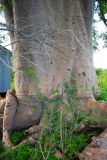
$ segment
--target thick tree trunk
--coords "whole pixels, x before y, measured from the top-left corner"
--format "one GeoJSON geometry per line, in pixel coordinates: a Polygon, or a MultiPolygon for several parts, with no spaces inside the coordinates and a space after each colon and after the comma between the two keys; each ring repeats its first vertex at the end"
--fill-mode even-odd
{"type": "Polygon", "coordinates": [[[90,36],[91,32],[92,22],[92,15],[93,9],[92,2],[84,4],[84,1],[67,0],[69,1],[61,0],[45,0],[47,1],[40,0],[22,1],[18,0],[14,0],[14,18],[15,26],[16,30],[20,31],[22,35],[16,34],[16,40],[18,37],[22,40],[21,43],[17,43],[15,51],[14,62],[16,68],[15,77],[16,90],[18,95],[35,95],[36,90],[36,86],[32,80],[31,76],[25,74],[24,68],[26,71],[28,67],[35,70],[37,76],[39,81],[39,87],[41,88],[42,92],[48,95],[58,87],[62,93],[63,83],[68,77],[73,75],[79,83],[81,90],[79,88],[79,92],[85,92],[82,94],[89,96],[93,96],[93,90],[96,86],[94,69],[93,62],[90,36]]]}
{"type": "MultiPolygon", "coordinates": [[[[16,75],[15,78],[17,80],[18,86],[16,85],[17,94],[17,98],[18,102],[17,111],[15,114],[14,124],[12,125],[12,129],[16,129],[25,128],[32,126],[34,124],[38,123],[40,119],[43,108],[43,104],[41,102],[39,97],[35,96],[36,95],[36,91],[33,95],[31,91],[29,95],[25,90],[27,90],[25,89],[30,90],[30,81],[32,80],[35,86],[35,78],[34,80],[35,74],[35,70],[30,67],[30,65],[26,63],[27,64],[24,64],[24,60],[21,59],[21,56],[18,57],[21,49],[21,52],[26,52],[27,48],[30,42],[26,43],[24,51],[22,46],[21,48],[19,43],[19,47],[17,51],[17,53],[19,49],[19,53],[18,54],[17,54],[15,49],[18,47],[16,42],[16,46],[15,43],[12,42],[16,41],[20,41],[20,36],[17,32],[13,32],[15,31],[14,19],[13,15],[13,6],[9,3],[5,1],[4,0],[3,6],[4,4],[4,11],[7,25],[14,31],[12,32],[10,32],[10,38],[12,43],[13,59],[15,74],[16,75]],[[29,84],[28,86],[28,82],[29,80],[29,84]],[[27,85],[26,83],[27,80],[27,85]],[[19,86],[19,91],[18,89],[19,86]],[[20,75],[19,73],[20,71],[20,75]],[[18,79],[17,77],[18,75],[18,79]],[[24,78],[21,78],[22,77],[24,78]],[[29,89],[28,88],[29,86],[29,89]]],[[[1,120],[1,125],[2,127],[2,118],[1,120]]],[[[0,129],[1,130],[3,128],[0,128],[0,129]]],[[[22,45],[24,45],[23,42],[22,45]]],[[[17,25],[16,21],[15,22],[17,25]]],[[[21,35],[22,36],[23,36],[23,34],[21,35]]]]}
{"type": "Polygon", "coordinates": [[[91,2],[86,4],[84,0],[66,0],[29,0],[13,0],[14,26],[15,31],[14,36],[14,40],[18,42],[16,42],[13,47],[13,54],[15,74],[15,81],[16,93],[18,100],[18,104],[14,128],[27,127],[35,123],[40,117],[42,111],[42,107],[39,99],[40,93],[39,88],[45,95],[49,96],[53,90],[58,89],[62,95],[63,92],[63,87],[64,81],[68,79],[70,76],[74,76],[79,85],[78,90],[78,95],[81,96],[93,97],[93,89],[96,90],[96,83],[93,62],[91,44],[91,36],[92,18],[93,6],[92,2],[95,2],[91,0],[89,1],[91,2]]]}

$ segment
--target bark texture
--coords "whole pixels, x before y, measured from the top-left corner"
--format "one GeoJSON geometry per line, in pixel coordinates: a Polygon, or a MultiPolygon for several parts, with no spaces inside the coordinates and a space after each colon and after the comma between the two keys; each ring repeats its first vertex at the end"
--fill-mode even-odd
{"type": "MultiPolygon", "coordinates": [[[[0,133],[2,130],[3,136],[3,144],[6,146],[12,146],[12,145],[9,135],[11,131],[11,130],[16,129],[24,128],[29,127],[29,126],[34,124],[35,126],[36,122],[34,121],[33,123],[32,118],[33,115],[31,114],[30,118],[29,116],[25,114],[22,115],[18,115],[21,113],[16,111],[18,111],[18,100],[15,93],[15,90],[9,90],[6,95],[6,98],[4,100],[0,100],[0,121],[1,119],[0,124],[0,133]],[[20,116],[20,120],[19,121],[19,116],[20,116]]],[[[40,123],[39,126],[36,127],[36,129],[34,129],[35,127],[33,128],[32,126],[33,131],[35,134],[36,135],[32,137],[36,137],[35,136],[37,137],[37,132],[40,132],[42,127],[43,127],[43,123],[40,123]]],[[[29,130],[27,130],[28,133],[29,131],[30,130],[31,133],[31,129],[30,128],[29,130]]],[[[30,143],[30,140],[27,141],[30,143]]]]}
{"type": "Polygon", "coordinates": [[[54,90],[58,87],[61,93],[63,89],[63,83],[66,79],[72,75],[76,78],[80,85],[79,91],[88,96],[93,96],[93,89],[96,89],[95,73],[94,70],[92,54],[91,43],[91,32],[93,12],[93,2],[95,2],[91,0],[88,2],[83,1],[67,0],[69,1],[61,0],[45,0],[47,1],[39,0],[34,0],[28,1],[14,0],[13,6],[14,12],[14,25],[16,30],[19,30],[15,35],[15,39],[19,38],[20,42],[16,43],[14,50],[15,79],[16,91],[17,95],[35,95],[37,88],[37,84],[36,80],[38,76],[39,85],[43,93],[47,95],[51,94],[53,89],[54,90]],[[35,75],[30,75],[29,66],[33,73],[34,68],[35,75]]]}
{"type": "Polygon", "coordinates": [[[83,151],[80,155],[79,158],[80,156],[80,160],[107,160],[107,129],[97,137],[95,137],[92,141],[83,151]]]}
{"type": "Polygon", "coordinates": [[[8,91],[6,96],[5,107],[4,105],[3,120],[3,143],[9,146],[11,143],[10,139],[9,138],[9,131],[11,131],[13,127],[13,123],[15,118],[16,109],[17,105],[17,99],[15,95],[15,92],[13,91],[8,91]]]}
{"type": "Polygon", "coordinates": [[[63,87],[64,81],[68,79],[70,76],[74,76],[79,85],[78,90],[78,96],[93,97],[93,90],[96,91],[96,84],[91,45],[91,32],[93,13],[92,15],[94,1],[90,0],[88,4],[83,0],[44,0],[13,0],[11,11],[9,15],[9,9],[5,4],[5,15],[8,20],[8,24],[10,23],[10,19],[12,19],[7,16],[13,17],[13,26],[15,33],[11,35],[11,41],[16,43],[12,46],[13,52],[13,61],[15,73],[15,82],[16,94],[18,102],[16,115],[14,121],[13,128],[23,128],[28,127],[39,121],[43,108],[43,104],[41,102],[41,92],[47,96],[51,95],[53,91],[57,89],[63,94],[63,87]]]}

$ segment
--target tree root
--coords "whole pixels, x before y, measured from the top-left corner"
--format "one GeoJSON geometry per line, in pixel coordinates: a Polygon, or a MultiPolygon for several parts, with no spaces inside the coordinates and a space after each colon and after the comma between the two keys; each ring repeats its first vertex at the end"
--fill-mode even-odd
{"type": "MultiPolygon", "coordinates": [[[[10,140],[9,135],[10,131],[13,129],[13,125],[14,119],[17,109],[17,99],[15,95],[9,91],[7,95],[6,94],[6,99],[1,100],[0,103],[0,125],[2,126],[3,130],[3,142],[4,146],[9,146],[9,147],[13,146],[10,140]]],[[[84,108],[90,110],[94,110],[92,109],[96,108],[100,110],[100,112],[96,113],[96,116],[97,126],[105,128],[107,127],[107,123],[105,123],[105,127],[103,124],[102,126],[103,120],[101,124],[99,121],[99,117],[98,114],[107,115],[107,103],[105,102],[99,102],[92,98],[90,98],[84,102],[81,103],[82,108],[84,108]]],[[[40,125],[35,125],[26,130],[25,132],[29,134],[29,138],[28,138],[20,143],[20,144],[16,146],[20,146],[19,145],[26,142],[31,145],[34,145],[40,134],[45,122],[44,118],[42,118],[39,124],[40,125]]],[[[28,117],[31,118],[32,114],[28,117]]],[[[25,119],[26,121],[28,120],[26,119],[25,119]]],[[[35,124],[37,123],[32,123],[35,124]]],[[[24,111],[23,109],[22,111],[24,111]]],[[[26,116],[27,118],[27,115],[26,116]]],[[[29,123],[29,120],[28,121],[29,123]]]]}
{"type": "Polygon", "coordinates": [[[34,146],[36,143],[41,133],[43,127],[43,123],[42,120],[38,126],[36,125],[31,127],[25,131],[25,132],[29,134],[27,138],[17,145],[16,146],[12,146],[13,149],[15,149],[21,146],[22,144],[27,143],[29,145],[34,146]]]}
{"type": "Polygon", "coordinates": [[[13,147],[14,146],[11,141],[9,136],[9,132],[8,131],[4,131],[3,134],[3,146],[6,147],[13,147]]]}
{"type": "MultiPolygon", "coordinates": [[[[32,125],[36,124],[38,121],[38,119],[40,119],[42,111],[40,109],[40,113],[38,113],[36,114],[34,110],[33,112],[34,107],[29,107],[30,104],[27,103],[27,106],[23,106],[23,103],[21,104],[22,106],[20,106],[20,104],[15,94],[15,91],[11,90],[10,89],[7,93],[6,98],[2,100],[0,100],[0,131],[2,131],[3,135],[3,145],[9,147],[13,146],[10,139],[9,133],[14,129],[28,128],[29,127],[32,125]]],[[[40,132],[41,128],[42,128],[42,124],[40,122],[40,126],[34,126],[29,129],[26,132],[33,134],[36,132],[40,132]]],[[[40,102],[36,97],[34,100],[35,104],[37,101],[37,103],[39,107],[40,102]]]]}
{"type": "Polygon", "coordinates": [[[26,130],[25,132],[31,135],[37,133],[39,133],[42,129],[44,127],[44,123],[45,121],[43,117],[42,117],[40,121],[39,125],[35,125],[26,130]]]}
{"type": "Polygon", "coordinates": [[[92,140],[92,141],[82,152],[79,156],[80,160],[107,160],[107,129],[105,129],[98,137],[94,137],[92,140]]]}

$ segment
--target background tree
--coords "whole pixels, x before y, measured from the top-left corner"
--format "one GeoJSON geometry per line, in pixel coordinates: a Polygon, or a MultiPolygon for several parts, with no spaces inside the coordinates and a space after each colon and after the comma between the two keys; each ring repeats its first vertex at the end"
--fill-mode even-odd
{"type": "Polygon", "coordinates": [[[99,2],[97,4],[97,8],[96,8],[98,11],[99,16],[102,21],[103,19],[103,21],[107,28],[107,1],[105,0],[96,0],[99,2]]]}
{"type": "Polygon", "coordinates": [[[93,46],[93,51],[96,51],[98,48],[99,43],[98,42],[99,37],[99,33],[96,29],[95,22],[96,24],[96,20],[93,20],[93,27],[92,34],[92,38],[93,44],[92,42],[93,46]]]}
{"type": "Polygon", "coordinates": [[[98,49],[98,39],[102,39],[103,43],[104,43],[103,46],[105,49],[107,46],[106,44],[107,40],[107,32],[106,31],[102,33],[99,33],[96,29],[95,24],[96,26],[99,21],[103,21],[106,27],[107,27],[107,1],[105,0],[96,0],[95,7],[95,14],[98,14],[99,18],[99,20],[94,20],[93,23],[93,35],[92,33],[93,41],[93,48],[94,50],[98,49]]]}

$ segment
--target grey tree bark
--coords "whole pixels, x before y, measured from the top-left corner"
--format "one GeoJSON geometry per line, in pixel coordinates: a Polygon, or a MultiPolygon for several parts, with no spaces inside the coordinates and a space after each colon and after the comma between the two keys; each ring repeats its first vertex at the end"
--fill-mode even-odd
{"type": "Polygon", "coordinates": [[[94,0],[90,0],[86,2],[85,0],[29,0],[13,0],[13,17],[15,33],[11,36],[12,40],[16,42],[13,46],[13,61],[15,72],[15,81],[16,93],[18,100],[18,105],[17,109],[16,118],[14,122],[14,128],[27,127],[33,125],[40,117],[42,110],[42,106],[38,97],[40,96],[40,90],[47,96],[51,95],[54,90],[58,89],[62,95],[63,93],[63,87],[64,81],[68,79],[70,76],[74,76],[79,85],[78,90],[78,96],[93,97],[93,92],[95,93],[97,88],[94,68],[93,61],[91,40],[92,20],[93,16],[93,12],[94,0]]]}
{"type": "MultiPolygon", "coordinates": [[[[93,64],[91,42],[91,34],[93,11],[93,1],[88,2],[71,0],[67,1],[53,1],[49,0],[45,1],[37,1],[32,0],[25,3],[25,1],[14,1],[14,14],[15,28],[19,30],[25,27],[22,31],[25,36],[24,42],[22,42],[15,45],[19,47],[17,47],[16,52],[20,52],[22,56],[26,57],[30,55],[30,60],[39,67],[36,67],[37,72],[39,79],[39,85],[44,93],[50,94],[52,90],[58,87],[62,90],[62,84],[64,80],[65,80],[67,76],[74,75],[79,82],[82,87],[87,91],[87,89],[92,91],[92,88],[95,88],[95,76],[93,64]],[[27,42],[28,37],[32,38],[27,42]],[[30,8],[27,11],[27,6],[30,8]]],[[[35,88],[33,84],[29,87],[30,81],[26,82],[23,75],[24,80],[22,81],[20,77],[16,75],[16,84],[17,92],[22,94],[22,86],[25,87],[24,95],[26,91],[28,94],[35,93],[35,88]],[[19,78],[23,83],[21,87],[18,82],[19,78]]],[[[28,66],[28,63],[25,59],[25,62],[28,66]]],[[[24,57],[20,58],[24,61],[24,57]]],[[[21,60],[18,61],[22,62],[21,60]]]]}

